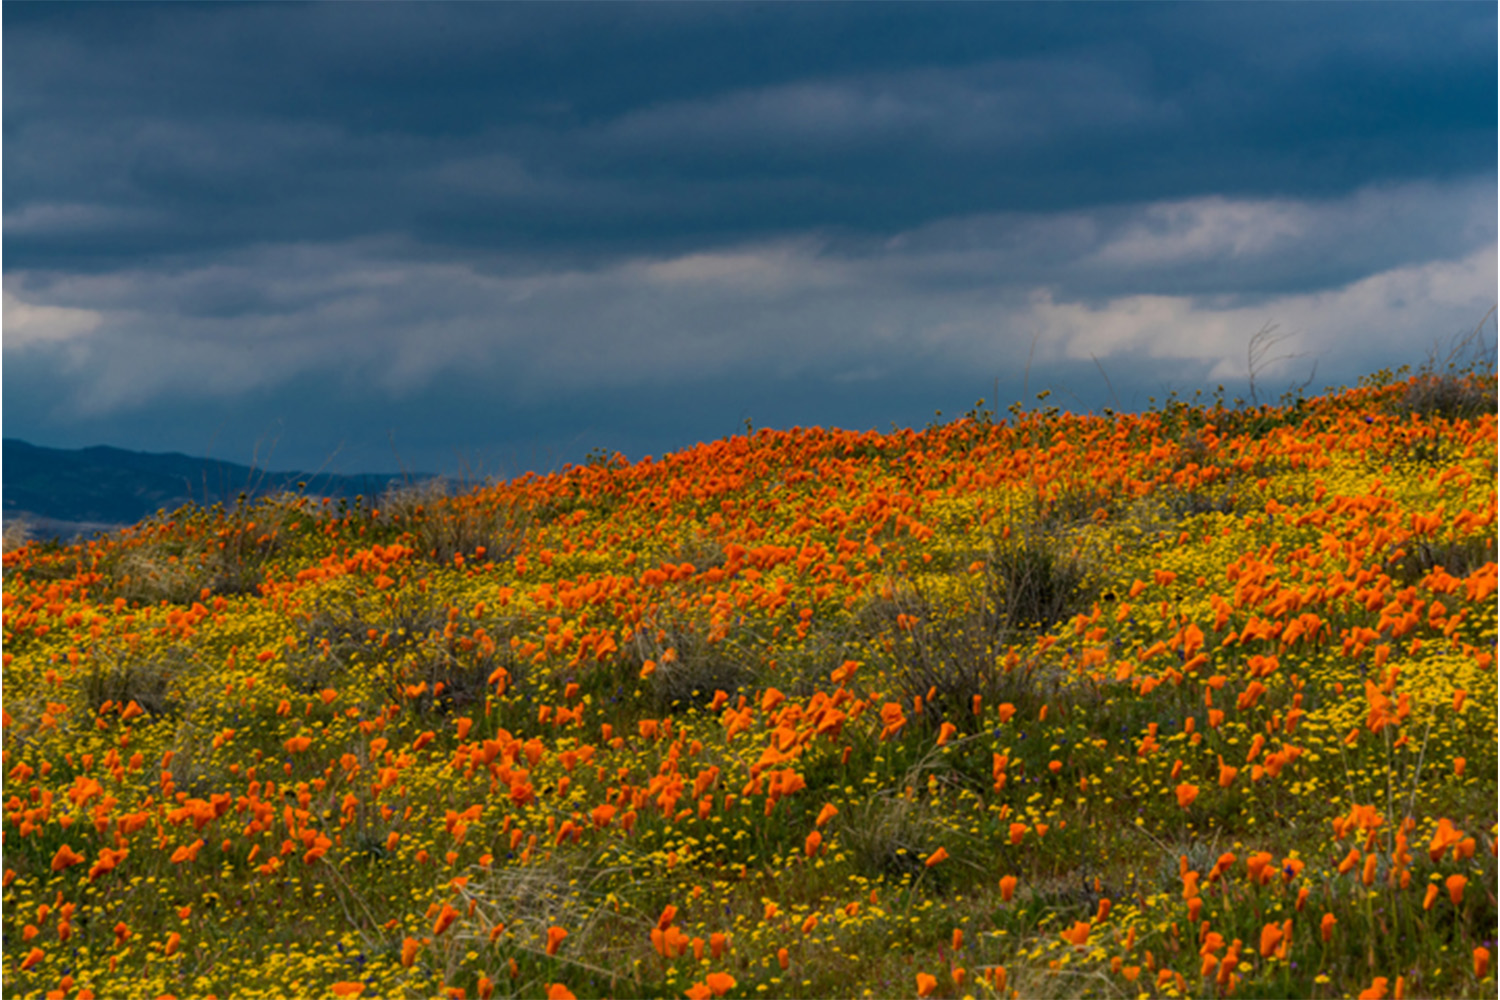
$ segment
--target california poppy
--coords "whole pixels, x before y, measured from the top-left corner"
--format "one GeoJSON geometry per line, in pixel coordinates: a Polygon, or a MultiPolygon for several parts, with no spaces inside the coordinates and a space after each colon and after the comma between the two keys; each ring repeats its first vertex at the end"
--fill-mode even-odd
{"type": "Polygon", "coordinates": [[[807,835],[804,846],[804,852],[807,857],[812,857],[817,853],[822,841],[821,833],[815,830],[807,835]]]}
{"type": "Polygon", "coordinates": [[[50,867],[53,872],[58,872],[77,864],[84,862],[85,858],[73,851],[67,843],[61,845],[52,858],[50,867]]]}
{"type": "Polygon", "coordinates": [[[1263,958],[1270,958],[1284,937],[1282,926],[1273,922],[1264,925],[1260,935],[1260,953],[1263,958]]]}
{"type": "Polygon", "coordinates": [[[1076,947],[1084,946],[1092,930],[1092,926],[1089,922],[1075,921],[1072,927],[1061,932],[1061,936],[1069,943],[1076,947]]]}

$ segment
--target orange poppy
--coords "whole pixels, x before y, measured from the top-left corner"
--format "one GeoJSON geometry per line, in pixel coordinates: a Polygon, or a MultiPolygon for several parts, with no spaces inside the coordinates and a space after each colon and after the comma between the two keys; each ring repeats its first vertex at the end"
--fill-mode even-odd
{"type": "Polygon", "coordinates": [[[811,857],[817,853],[822,841],[822,836],[816,829],[808,834],[804,846],[804,852],[807,857],[811,857]]]}
{"type": "Polygon", "coordinates": [[[1262,929],[1260,937],[1260,953],[1263,958],[1270,958],[1284,937],[1282,926],[1274,922],[1265,924],[1262,929]]]}
{"type": "Polygon", "coordinates": [[[1436,862],[1447,849],[1462,840],[1464,835],[1463,831],[1455,828],[1450,820],[1446,818],[1440,818],[1438,824],[1428,848],[1430,861],[1436,862]]]}
{"type": "Polygon", "coordinates": [[[1075,921],[1072,927],[1060,933],[1064,940],[1076,947],[1084,946],[1092,930],[1092,926],[1089,922],[1075,921]]]}
{"type": "Polygon", "coordinates": [[[58,872],[77,864],[84,862],[85,858],[73,851],[67,843],[61,845],[52,858],[50,867],[53,872],[58,872]]]}

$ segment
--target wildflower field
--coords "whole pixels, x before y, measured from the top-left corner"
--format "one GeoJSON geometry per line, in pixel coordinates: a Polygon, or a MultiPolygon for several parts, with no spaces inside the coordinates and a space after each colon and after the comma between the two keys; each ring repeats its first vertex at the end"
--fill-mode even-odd
{"type": "Polygon", "coordinates": [[[1171,402],[1141,415],[1082,416],[1012,407],[914,431],[764,430],[633,463],[617,457],[447,496],[431,486],[345,504],[292,495],[225,508],[189,508],[74,547],[32,542],[4,554],[4,992],[27,997],[1211,997],[1493,997],[1496,992],[1496,424],[1492,375],[1367,378],[1359,387],[1260,408],[1171,402]]]}

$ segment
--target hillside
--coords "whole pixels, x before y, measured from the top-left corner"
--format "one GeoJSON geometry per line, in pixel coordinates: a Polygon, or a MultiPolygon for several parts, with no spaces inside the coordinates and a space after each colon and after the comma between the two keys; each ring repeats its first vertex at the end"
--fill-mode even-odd
{"type": "Polygon", "coordinates": [[[335,497],[377,496],[400,478],[388,476],[348,476],[294,472],[269,472],[238,464],[171,453],[144,453],[103,446],[72,450],[39,447],[16,439],[3,439],[3,494],[5,522],[24,521],[35,536],[70,538],[131,525],[162,510],[172,511],[186,504],[233,503],[242,491],[251,499],[291,490],[335,497]]]}
{"type": "Polygon", "coordinates": [[[416,489],[360,503],[279,496],[238,511],[187,508],[71,549],[32,544],[4,555],[4,987],[23,996],[675,997],[1493,996],[1497,910],[1496,429],[1493,377],[1377,375],[1356,388],[1258,410],[1183,404],[1133,416],[985,410],[923,431],[762,430],[654,459],[602,461],[449,497],[416,489]]]}

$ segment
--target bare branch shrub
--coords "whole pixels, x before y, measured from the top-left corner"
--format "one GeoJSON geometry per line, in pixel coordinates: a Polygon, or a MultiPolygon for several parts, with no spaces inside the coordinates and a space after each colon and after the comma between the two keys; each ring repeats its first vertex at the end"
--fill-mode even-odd
{"type": "Polygon", "coordinates": [[[147,716],[170,717],[178,715],[183,701],[179,679],[195,667],[186,647],[176,646],[163,650],[146,652],[121,646],[113,642],[99,642],[89,653],[82,686],[85,706],[95,715],[109,703],[117,710],[124,710],[134,701],[147,716]]]}
{"type": "Polygon", "coordinates": [[[731,695],[748,690],[755,677],[752,659],[735,643],[719,637],[711,623],[699,623],[683,618],[663,616],[638,629],[626,647],[632,667],[637,670],[650,660],[656,666],[646,679],[648,693],[656,711],[675,712],[709,703],[719,689],[731,695]]]}
{"type": "Polygon", "coordinates": [[[0,536],[0,551],[10,552],[23,546],[30,540],[31,532],[29,523],[23,518],[18,517],[10,520],[3,526],[3,536],[0,536]]]}
{"type": "Polygon", "coordinates": [[[413,586],[368,597],[337,588],[323,594],[304,615],[304,644],[288,665],[289,680],[307,694],[340,684],[354,671],[374,675],[381,694],[392,703],[412,703],[419,712],[456,712],[483,701],[495,669],[504,667],[508,685],[522,684],[526,676],[526,666],[515,657],[509,640],[517,623],[503,617],[489,617],[481,623],[465,621],[462,631],[449,628],[460,616],[436,596],[413,586]],[[492,645],[481,644],[474,637],[481,626],[492,645]]]}
{"type": "Polygon", "coordinates": [[[262,583],[267,565],[282,547],[284,532],[290,519],[305,514],[306,498],[289,492],[242,505],[229,512],[186,507],[169,516],[159,516],[115,534],[112,556],[104,566],[113,594],[133,602],[190,604],[207,596],[254,593],[262,583]]]}
{"type": "Polygon", "coordinates": [[[390,489],[378,502],[381,515],[405,526],[414,536],[413,545],[422,556],[443,564],[452,563],[456,555],[468,560],[494,561],[508,558],[519,549],[532,522],[530,514],[520,505],[489,490],[481,489],[451,495],[448,483],[440,478],[390,489]]]}
{"type": "Polygon", "coordinates": [[[993,538],[965,572],[951,578],[954,595],[928,595],[912,580],[889,584],[861,613],[882,633],[881,638],[892,656],[898,692],[909,706],[922,698],[921,722],[932,727],[948,720],[963,729],[972,727],[972,699],[978,694],[986,704],[1007,701],[1028,704],[1048,698],[1060,682],[1034,658],[1008,663],[1007,649],[1024,636],[1047,631],[1088,605],[1090,577],[1082,558],[1058,538],[1033,531],[1023,536],[993,538]]]}
{"type": "Polygon", "coordinates": [[[1486,326],[1496,313],[1493,306],[1473,331],[1453,337],[1445,344],[1440,343],[1431,348],[1426,359],[1408,385],[1399,405],[1399,412],[1453,420],[1468,419],[1497,411],[1496,376],[1496,341],[1485,333],[1486,326]]]}

